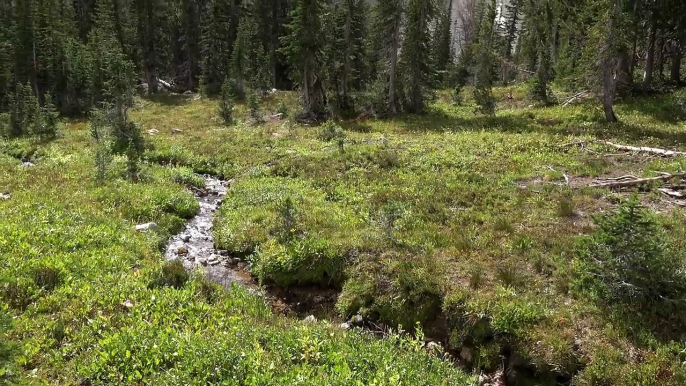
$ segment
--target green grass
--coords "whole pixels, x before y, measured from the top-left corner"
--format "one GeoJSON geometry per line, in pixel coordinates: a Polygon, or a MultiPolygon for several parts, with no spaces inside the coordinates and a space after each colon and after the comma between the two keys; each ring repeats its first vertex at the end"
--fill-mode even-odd
{"type": "MultiPolygon", "coordinates": [[[[167,383],[171,384],[250,378],[251,384],[340,383],[359,378],[363,383],[396,384],[396,374],[406,384],[456,384],[466,380],[451,364],[431,358],[412,341],[393,337],[380,341],[355,332],[344,332],[322,323],[312,325],[272,315],[262,300],[235,288],[218,296],[196,277],[177,289],[160,284],[163,261],[158,248],[199,208],[185,187],[202,185],[190,171],[220,175],[233,182],[213,225],[218,246],[252,261],[253,273],[262,281],[283,285],[324,285],[342,290],[337,308],[344,317],[359,313],[391,326],[422,324],[427,335],[445,340],[467,370],[495,371],[505,362],[516,380],[544,385],[573,377],[575,384],[684,384],[686,345],[655,334],[649,326],[629,325],[569,289],[578,235],[590,233],[592,213],[613,210],[624,195],[587,186],[598,176],[654,176],[656,171],[673,172],[686,168],[685,158],[666,159],[620,154],[593,142],[598,139],[634,145],[679,148],[686,140],[685,117],[676,101],[686,93],[624,101],[616,107],[623,124],[604,125],[600,106],[593,100],[566,107],[529,107],[520,88],[514,88],[515,101],[502,102],[496,118],[475,116],[469,97],[462,106],[451,106],[443,92],[427,115],[398,117],[390,120],[345,121],[325,130],[269,118],[263,125],[250,125],[245,105],[236,106],[237,124],[225,128],[216,114],[216,101],[171,97],[166,100],[142,100],[131,116],[144,128],[160,130],[148,139],[142,183],[123,181],[125,162],[117,159],[105,187],[94,186],[93,149],[85,122],[69,123],[61,139],[47,145],[25,140],[1,143],[0,183],[13,197],[0,203],[0,255],[4,256],[0,272],[13,296],[0,303],[17,318],[10,336],[24,347],[11,372],[25,381],[36,368],[37,379],[49,383],[167,383]],[[51,291],[35,283],[35,271],[46,268],[60,279],[51,291]],[[158,233],[135,234],[133,223],[153,220],[162,226],[158,233]],[[23,169],[17,158],[34,158],[37,166],[23,169]],[[585,140],[585,147],[566,144],[585,140]]],[[[677,249],[684,251],[684,210],[666,205],[655,192],[640,195],[645,204],[657,211],[677,249]]],[[[295,111],[295,97],[279,92],[264,103],[263,110],[273,115],[283,105],[295,111]]],[[[503,101],[508,89],[497,89],[496,96],[503,101]]]]}

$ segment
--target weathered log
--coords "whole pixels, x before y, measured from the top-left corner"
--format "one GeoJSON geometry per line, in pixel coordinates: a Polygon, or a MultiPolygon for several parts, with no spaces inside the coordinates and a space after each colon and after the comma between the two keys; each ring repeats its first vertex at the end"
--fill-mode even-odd
{"type": "Polygon", "coordinates": [[[666,157],[677,156],[686,156],[686,152],[675,151],[663,149],[646,147],[639,147],[623,145],[615,144],[611,142],[605,141],[599,141],[597,142],[623,151],[640,152],[654,154],[666,157]]]}
{"type": "Polygon", "coordinates": [[[622,180],[609,182],[605,182],[593,184],[590,186],[592,187],[621,188],[626,187],[630,187],[642,185],[647,183],[656,182],[667,181],[673,178],[681,178],[686,177],[686,171],[681,173],[669,174],[665,174],[661,176],[657,177],[647,178],[643,178],[631,180],[622,180]]]}

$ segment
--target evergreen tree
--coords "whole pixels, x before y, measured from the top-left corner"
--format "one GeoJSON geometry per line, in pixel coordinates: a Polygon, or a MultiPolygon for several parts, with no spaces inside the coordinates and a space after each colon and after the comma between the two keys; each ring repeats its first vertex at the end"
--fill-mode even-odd
{"type": "Polygon", "coordinates": [[[388,112],[394,114],[398,112],[398,75],[399,51],[401,43],[403,4],[403,0],[378,0],[374,12],[375,19],[374,22],[375,37],[380,44],[378,57],[381,63],[379,67],[381,84],[376,86],[379,91],[384,90],[387,96],[386,104],[388,107],[388,112]]]}
{"type": "MultiPolygon", "coordinates": [[[[161,0],[135,0],[138,18],[137,32],[139,41],[141,64],[142,71],[150,93],[154,93],[158,92],[159,86],[159,78],[168,68],[168,54],[167,50],[168,44],[167,40],[169,36],[166,29],[166,14],[165,3],[161,0]]],[[[100,1],[106,2],[109,0],[101,0],[100,1]]]]}
{"type": "Polygon", "coordinates": [[[290,65],[291,79],[299,85],[304,116],[309,117],[323,115],[326,111],[326,103],[324,89],[324,77],[322,49],[325,45],[322,22],[322,15],[325,3],[321,0],[296,0],[290,15],[291,20],[287,27],[287,35],[282,38],[282,50],[290,65]]]}
{"type": "Polygon", "coordinates": [[[240,20],[231,58],[234,79],[236,80],[238,91],[241,97],[245,96],[246,88],[257,90],[261,92],[266,91],[269,87],[271,80],[268,54],[264,48],[259,32],[258,25],[254,16],[244,11],[243,16],[240,20]]]}
{"type": "Polygon", "coordinates": [[[527,29],[530,30],[533,37],[536,54],[536,73],[530,88],[530,96],[533,100],[546,104],[550,101],[551,95],[551,91],[549,83],[552,78],[551,53],[550,51],[552,47],[551,41],[553,18],[553,13],[551,0],[528,0],[526,4],[527,22],[527,29]]]}
{"type": "Polygon", "coordinates": [[[495,31],[494,27],[496,14],[495,1],[487,0],[490,1],[485,10],[482,24],[479,29],[479,34],[478,39],[474,47],[475,59],[476,60],[474,98],[477,105],[477,112],[488,115],[495,115],[495,100],[492,94],[492,87],[494,76],[494,69],[496,56],[494,50],[494,37],[495,31]]]}
{"type": "Polygon", "coordinates": [[[33,134],[40,121],[40,106],[31,86],[28,82],[24,84],[18,83],[16,89],[15,94],[10,97],[10,126],[9,137],[17,137],[33,134]]]}
{"type": "Polygon", "coordinates": [[[431,54],[431,36],[430,27],[435,11],[435,5],[432,0],[409,0],[406,12],[407,18],[405,35],[402,47],[402,56],[400,65],[407,97],[407,111],[414,113],[423,113],[427,96],[434,88],[436,75],[434,62],[431,54]]]}
{"type": "Polygon", "coordinates": [[[451,20],[453,1],[449,0],[449,4],[447,8],[443,5],[439,6],[433,40],[432,55],[435,61],[435,68],[438,75],[437,81],[440,86],[448,86],[449,76],[449,70],[452,66],[453,58],[451,36],[452,25],[451,20]]]}
{"type": "Polygon", "coordinates": [[[210,0],[207,14],[204,18],[205,22],[202,30],[201,71],[202,69],[201,86],[203,93],[210,95],[217,94],[229,73],[233,47],[235,38],[235,27],[233,21],[234,8],[232,4],[231,0],[210,0]]]}
{"type": "Polygon", "coordinates": [[[330,20],[327,20],[327,46],[325,50],[327,54],[327,65],[330,94],[328,101],[332,110],[352,110],[354,102],[351,95],[353,91],[362,89],[364,75],[366,71],[366,44],[365,40],[366,28],[366,13],[367,8],[364,0],[344,0],[334,5],[330,15],[330,20]]]}
{"type": "Polygon", "coordinates": [[[223,120],[226,125],[231,125],[233,122],[233,114],[235,105],[233,92],[234,86],[228,77],[226,78],[222,86],[221,94],[221,98],[219,104],[219,115],[223,120]]]}

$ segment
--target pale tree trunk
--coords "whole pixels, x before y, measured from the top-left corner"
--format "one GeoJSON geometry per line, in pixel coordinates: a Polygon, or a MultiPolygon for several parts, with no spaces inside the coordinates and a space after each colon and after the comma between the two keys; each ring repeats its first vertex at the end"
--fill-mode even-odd
{"type": "Polygon", "coordinates": [[[643,80],[643,84],[646,88],[651,85],[653,78],[653,74],[655,54],[655,50],[656,34],[657,30],[655,21],[650,26],[648,45],[646,59],[646,63],[644,75],[643,80]]]}
{"type": "Polygon", "coordinates": [[[617,122],[618,120],[613,110],[614,99],[617,83],[616,72],[618,65],[619,50],[614,47],[617,31],[615,31],[618,19],[621,15],[619,0],[614,0],[612,13],[608,20],[607,30],[604,44],[604,48],[601,55],[603,55],[601,64],[602,66],[602,76],[603,90],[602,99],[606,121],[609,122],[617,122]]]}

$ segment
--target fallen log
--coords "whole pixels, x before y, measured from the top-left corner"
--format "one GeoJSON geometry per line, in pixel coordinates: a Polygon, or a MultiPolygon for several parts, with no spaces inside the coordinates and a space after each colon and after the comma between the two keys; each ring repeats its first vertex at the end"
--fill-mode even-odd
{"type": "Polygon", "coordinates": [[[611,142],[605,141],[599,141],[597,142],[623,151],[640,152],[654,154],[666,157],[675,156],[686,156],[686,152],[682,152],[663,149],[646,147],[636,147],[632,146],[615,144],[611,142]]]}
{"type": "Polygon", "coordinates": [[[686,177],[686,171],[681,173],[667,174],[658,177],[646,178],[642,178],[631,180],[621,180],[609,182],[603,182],[590,185],[592,187],[617,188],[630,187],[642,185],[647,183],[656,182],[660,182],[667,181],[673,178],[682,178],[686,177]]]}
{"type": "Polygon", "coordinates": [[[676,191],[672,189],[666,188],[659,188],[658,190],[663,193],[671,197],[678,198],[682,198],[685,196],[680,192],[676,191]]]}
{"type": "Polygon", "coordinates": [[[574,95],[560,106],[564,107],[572,103],[576,100],[582,97],[591,92],[590,90],[585,90],[587,91],[583,91],[574,95]]]}

